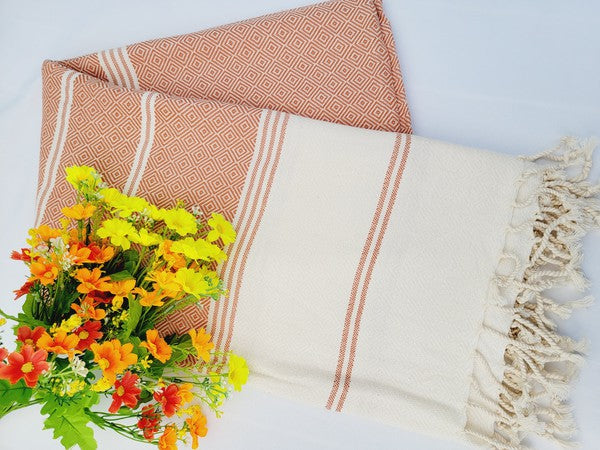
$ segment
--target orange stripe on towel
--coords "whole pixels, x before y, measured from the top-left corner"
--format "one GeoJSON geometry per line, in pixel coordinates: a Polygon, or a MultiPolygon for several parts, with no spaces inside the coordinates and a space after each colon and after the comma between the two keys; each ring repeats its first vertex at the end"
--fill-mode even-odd
{"type": "Polygon", "coordinates": [[[337,397],[343,378],[344,383],[336,409],[338,412],[342,409],[350,384],[362,314],[371,276],[395,201],[400,181],[405,167],[410,145],[410,136],[398,134],[396,138],[385,176],[382,188],[357,269],[355,274],[345,318],[336,370],[331,391],[326,404],[327,409],[331,409],[337,397]],[[403,154],[397,169],[400,146],[404,136],[405,144],[403,154]],[[346,357],[349,338],[352,326],[352,339],[347,363],[346,357]],[[356,300],[360,289],[360,296],[358,307],[356,300]],[[392,184],[392,192],[388,192],[392,184]],[[365,274],[365,264],[367,269],[365,274]]]}

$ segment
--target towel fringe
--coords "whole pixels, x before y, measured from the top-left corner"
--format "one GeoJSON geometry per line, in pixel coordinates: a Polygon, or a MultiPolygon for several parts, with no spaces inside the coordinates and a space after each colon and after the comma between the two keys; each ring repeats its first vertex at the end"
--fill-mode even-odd
{"type": "MultiPolygon", "coordinates": [[[[517,256],[513,273],[507,276],[497,276],[493,281],[498,292],[515,292],[510,305],[500,304],[513,314],[504,355],[505,371],[500,385],[496,387],[499,392],[495,414],[495,431],[492,437],[467,425],[465,432],[480,441],[497,449],[521,449],[526,435],[532,433],[545,437],[564,447],[573,447],[571,439],[576,429],[571,409],[565,401],[569,394],[570,382],[584,361],[585,342],[559,335],[555,318],[567,319],[575,309],[590,306],[594,300],[589,296],[563,303],[556,302],[546,291],[552,287],[569,286],[583,292],[589,285],[581,269],[582,253],[581,239],[589,231],[600,226],[600,203],[597,197],[600,187],[588,181],[592,165],[592,156],[595,146],[595,141],[580,142],[568,136],[557,147],[523,160],[535,162],[538,166],[524,172],[521,183],[533,176],[541,180],[539,188],[526,198],[514,204],[517,209],[537,204],[537,212],[532,219],[509,229],[509,232],[522,232],[529,226],[534,238],[527,265],[519,270],[517,256]]],[[[481,387],[474,378],[474,392],[481,392],[481,387]]],[[[498,384],[499,380],[494,376],[492,383],[498,384]]],[[[497,300],[501,302],[501,295],[496,295],[497,300]]]]}

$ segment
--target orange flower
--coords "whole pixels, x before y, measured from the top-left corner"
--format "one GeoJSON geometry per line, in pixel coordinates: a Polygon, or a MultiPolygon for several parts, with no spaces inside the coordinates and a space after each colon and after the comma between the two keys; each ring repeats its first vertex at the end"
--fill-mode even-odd
{"type": "Polygon", "coordinates": [[[159,246],[157,250],[157,254],[161,256],[166,262],[168,267],[175,269],[178,269],[186,266],[187,264],[186,258],[182,254],[176,253],[171,251],[171,247],[174,241],[168,240],[164,240],[159,246]]]}
{"type": "Polygon", "coordinates": [[[74,355],[75,351],[80,339],[76,334],[67,334],[67,332],[60,330],[55,333],[53,337],[46,332],[43,333],[41,337],[37,341],[37,346],[42,349],[57,354],[67,354],[71,359],[74,355]]]}
{"type": "Polygon", "coordinates": [[[4,348],[0,347],[0,362],[1,364],[3,360],[4,361],[9,354],[8,350],[7,350],[4,348]]]}
{"type": "Polygon", "coordinates": [[[80,317],[85,320],[94,320],[98,321],[103,319],[106,315],[106,311],[100,308],[96,308],[94,300],[92,297],[86,296],[84,300],[80,304],[72,303],[71,307],[76,313],[80,317]]]}
{"type": "Polygon", "coordinates": [[[115,296],[112,301],[113,305],[117,306],[117,310],[123,302],[123,298],[127,296],[134,288],[136,283],[136,279],[127,279],[129,280],[125,280],[109,283],[108,291],[115,296]]]}
{"type": "Polygon", "coordinates": [[[177,450],[177,431],[175,427],[169,424],[165,429],[162,435],[159,439],[158,448],[160,450],[177,450]]]}
{"type": "Polygon", "coordinates": [[[53,284],[57,277],[59,272],[59,270],[57,266],[41,258],[36,261],[32,262],[30,266],[30,270],[32,275],[29,279],[31,281],[39,280],[44,286],[51,284],[53,284]]]}
{"type": "Polygon", "coordinates": [[[82,220],[87,219],[92,216],[96,209],[96,206],[90,204],[84,205],[80,203],[70,207],[63,207],[61,211],[66,217],[77,220],[82,220]]]}
{"type": "Polygon", "coordinates": [[[77,291],[81,293],[88,293],[95,290],[104,291],[108,291],[110,285],[107,281],[111,278],[107,276],[101,277],[102,272],[99,268],[95,268],[91,271],[87,268],[77,269],[74,278],[82,283],[77,287],[77,291]]]}
{"type": "Polygon", "coordinates": [[[164,339],[160,337],[156,329],[146,330],[146,341],[142,342],[139,346],[147,348],[150,353],[157,359],[161,362],[164,363],[171,358],[172,352],[171,348],[164,339]]]}
{"type": "Polygon", "coordinates": [[[124,404],[132,409],[136,407],[141,389],[136,386],[137,382],[139,381],[139,377],[128,370],[119,381],[118,379],[114,384],[115,390],[112,396],[113,402],[109,408],[109,412],[114,414],[118,411],[122,404],[124,404]]]}
{"type": "Polygon", "coordinates": [[[142,306],[149,307],[155,306],[159,307],[164,305],[164,302],[161,300],[165,297],[163,295],[159,295],[158,291],[151,291],[149,292],[142,288],[138,287],[133,290],[132,292],[140,296],[139,301],[142,306]]]}
{"type": "Polygon", "coordinates": [[[194,395],[192,391],[193,387],[193,384],[189,383],[181,383],[183,384],[179,385],[179,389],[178,394],[181,400],[181,405],[184,405],[190,402],[194,399],[194,395]]]}
{"type": "Polygon", "coordinates": [[[121,373],[129,366],[137,362],[137,355],[132,353],[133,347],[132,343],[121,344],[120,340],[114,339],[113,340],[104,342],[101,344],[93,343],[89,346],[94,355],[94,360],[102,370],[105,377],[111,380],[115,380],[117,374],[121,373]]]}
{"type": "Polygon", "coordinates": [[[188,334],[190,335],[192,344],[195,348],[197,352],[199,358],[203,359],[207,363],[210,359],[210,352],[214,347],[214,343],[210,342],[211,336],[210,334],[206,333],[204,328],[201,328],[196,331],[195,329],[191,329],[188,334]]]}
{"type": "Polygon", "coordinates": [[[33,347],[29,345],[24,345],[20,352],[15,352],[8,355],[8,365],[0,361],[0,379],[7,379],[13,385],[23,377],[27,386],[34,387],[37,383],[39,376],[50,367],[46,361],[48,355],[46,351],[42,350],[34,351],[33,347]]]}
{"type": "Polygon", "coordinates": [[[31,245],[36,246],[42,242],[48,242],[50,239],[58,237],[62,235],[62,230],[53,228],[52,228],[44,224],[37,228],[33,228],[29,230],[29,234],[31,238],[26,241],[31,245]]]}
{"type": "Polygon", "coordinates": [[[80,243],[76,242],[70,245],[68,253],[71,260],[75,264],[82,264],[87,262],[91,262],[89,258],[91,251],[90,249],[80,243]]]}
{"type": "Polygon", "coordinates": [[[161,270],[152,272],[147,276],[147,280],[154,281],[153,286],[154,290],[159,290],[165,296],[169,297],[174,298],[178,297],[181,292],[181,288],[175,279],[175,274],[168,271],[161,270]]]}
{"type": "Polygon", "coordinates": [[[32,329],[27,326],[20,326],[17,331],[17,341],[21,342],[25,345],[30,345],[36,348],[36,344],[38,339],[46,332],[45,327],[39,326],[32,330],[32,329]]]}
{"type": "Polygon", "coordinates": [[[207,420],[203,413],[198,405],[194,405],[192,408],[192,416],[186,419],[186,423],[188,426],[189,431],[192,438],[192,449],[198,449],[198,437],[205,437],[208,431],[206,426],[207,420]]]}

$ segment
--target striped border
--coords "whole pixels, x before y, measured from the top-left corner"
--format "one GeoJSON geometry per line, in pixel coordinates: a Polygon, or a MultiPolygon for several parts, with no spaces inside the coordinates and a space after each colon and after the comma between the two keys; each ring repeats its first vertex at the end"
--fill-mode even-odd
{"type": "Polygon", "coordinates": [[[155,120],[155,105],[157,93],[145,92],[141,97],[141,115],[140,138],[135,155],[131,170],[123,190],[126,195],[134,195],[137,191],[147,164],[148,159],[154,142],[155,120]]]}
{"type": "Polygon", "coordinates": [[[47,158],[42,182],[37,200],[35,226],[39,226],[43,218],[48,200],[55,185],[59,163],[61,158],[68,131],[71,108],[73,100],[74,81],[81,74],[68,69],[62,76],[61,81],[61,92],[52,144],[47,158]]]}
{"type": "Polygon", "coordinates": [[[216,347],[228,351],[232,340],[239,297],[246,261],[266,208],[272,185],[281,155],[287,124],[291,115],[279,112],[265,111],[261,120],[255,153],[256,159],[252,161],[248,174],[247,182],[244,189],[234,223],[238,231],[238,240],[232,245],[229,260],[225,262],[222,272],[223,279],[227,280],[228,297],[216,302],[212,311],[212,316],[209,322],[216,347]]]}
{"type": "Polygon", "coordinates": [[[368,234],[355,275],[344,322],[337,365],[332,388],[326,405],[326,409],[331,409],[337,400],[336,411],[342,410],[350,385],[358,340],[362,315],[372,274],[395,202],[400,183],[405,167],[410,148],[411,135],[398,134],[396,138],[380,195],[368,234]],[[402,141],[404,141],[404,147],[401,159],[399,155],[402,141]],[[350,341],[350,351],[346,350],[350,341]],[[360,291],[359,302],[356,301],[360,291]]]}
{"type": "Polygon", "coordinates": [[[136,72],[130,59],[126,47],[107,50],[97,53],[99,63],[106,75],[109,82],[116,85],[130,89],[140,90],[139,81],[136,72]]]}

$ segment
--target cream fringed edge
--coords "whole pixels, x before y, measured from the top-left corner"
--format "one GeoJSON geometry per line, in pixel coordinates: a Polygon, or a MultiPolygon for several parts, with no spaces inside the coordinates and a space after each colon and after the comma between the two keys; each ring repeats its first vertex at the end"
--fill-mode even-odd
{"type": "Polygon", "coordinates": [[[524,449],[522,441],[529,434],[541,435],[565,446],[570,446],[575,427],[570,408],[565,402],[571,380],[583,362],[583,343],[559,334],[553,317],[567,318],[574,308],[591,305],[592,299],[588,297],[563,303],[549,297],[547,291],[553,287],[569,286],[583,292],[588,285],[580,267],[582,256],[581,240],[588,231],[600,227],[600,185],[592,185],[588,180],[592,164],[592,154],[595,145],[591,142],[579,143],[574,138],[564,138],[558,147],[529,158],[520,184],[533,183],[534,189],[515,203],[515,211],[528,214],[528,218],[507,232],[526,236],[528,258],[522,264],[509,247],[500,259],[511,260],[512,268],[510,275],[497,275],[493,281],[493,308],[492,321],[496,326],[489,327],[484,317],[482,329],[495,336],[496,342],[503,342],[504,365],[495,367],[490,352],[493,344],[486,347],[481,336],[476,351],[476,362],[467,409],[466,433],[476,443],[500,449],[524,449]],[[497,326],[510,317],[508,334],[499,331],[497,326]],[[487,420],[491,427],[479,426],[487,420]]]}

